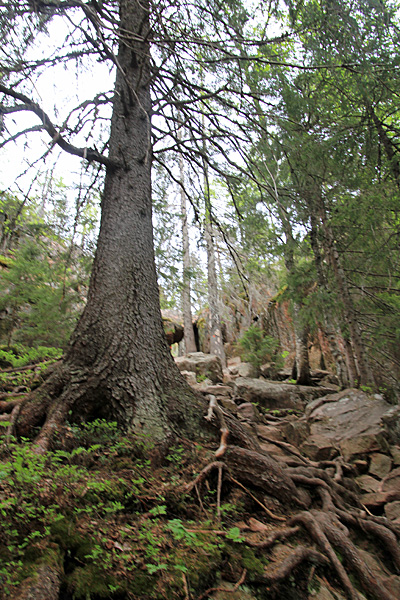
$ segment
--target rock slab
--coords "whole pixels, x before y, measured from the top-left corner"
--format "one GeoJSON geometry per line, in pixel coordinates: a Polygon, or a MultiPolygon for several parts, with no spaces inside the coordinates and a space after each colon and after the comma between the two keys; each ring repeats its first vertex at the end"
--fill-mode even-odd
{"type": "Polygon", "coordinates": [[[234,395],[242,398],[248,402],[257,402],[265,408],[271,409],[286,408],[298,410],[303,410],[306,404],[315,399],[331,393],[331,389],[324,390],[324,388],[318,387],[301,386],[245,377],[239,377],[235,380],[234,391],[234,395]]]}
{"type": "Polygon", "coordinates": [[[325,445],[330,445],[334,448],[340,448],[343,457],[348,461],[367,454],[384,452],[388,451],[387,435],[382,418],[393,408],[379,395],[369,395],[357,389],[348,389],[337,393],[328,395],[309,404],[306,409],[306,417],[310,427],[311,437],[317,436],[321,440],[325,440],[325,445]]]}

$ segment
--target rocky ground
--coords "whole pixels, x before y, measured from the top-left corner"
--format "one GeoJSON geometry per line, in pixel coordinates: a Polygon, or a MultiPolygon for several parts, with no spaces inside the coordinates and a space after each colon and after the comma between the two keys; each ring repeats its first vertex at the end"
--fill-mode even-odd
{"type": "MultiPolygon", "coordinates": [[[[194,440],[175,439],[161,460],[151,441],[119,430],[116,424],[105,420],[65,426],[46,455],[37,455],[29,439],[14,440],[7,419],[0,423],[0,600],[15,600],[275,600],[398,600],[400,596],[400,409],[370,390],[340,390],[331,372],[313,372],[313,387],[296,386],[286,371],[274,372],[268,364],[257,373],[251,366],[231,358],[226,369],[211,355],[197,353],[175,359],[192,388],[206,399],[204,416],[215,426],[212,435],[194,440]]],[[[3,403],[12,405],[12,399],[41,384],[41,366],[5,370],[2,374],[3,403]]]]}
{"type": "MultiPolygon", "coordinates": [[[[314,469],[323,470],[333,482],[346,482],[346,486],[353,491],[366,515],[381,518],[393,526],[393,531],[400,527],[400,407],[388,404],[382,395],[357,389],[339,390],[333,375],[325,371],[313,372],[314,387],[297,386],[290,382],[288,372],[282,371],[277,374],[280,380],[270,380],[255,372],[252,366],[235,358],[228,361],[228,367],[224,370],[215,358],[201,353],[195,353],[186,357],[177,357],[176,362],[189,383],[211,399],[215,398],[224,413],[235,415],[246,429],[258,442],[260,449],[273,458],[290,474],[297,468],[309,476],[314,469]]],[[[357,549],[374,576],[381,579],[391,598],[400,598],[400,577],[394,574],[377,558],[368,553],[365,545],[357,549]]],[[[342,593],[323,582],[314,597],[318,600],[330,600],[342,598],[342,593]]],[[[261,532],[263,525],[255,520],[240,525],[245,529],[261,532]]],[[[294,549],[291,545],[279,544],[277,562],[281,562],[283,555],[294,549]]],[[[377,532],[370,532],[381,547],[385,542],[376,538],[377,532]]]]}

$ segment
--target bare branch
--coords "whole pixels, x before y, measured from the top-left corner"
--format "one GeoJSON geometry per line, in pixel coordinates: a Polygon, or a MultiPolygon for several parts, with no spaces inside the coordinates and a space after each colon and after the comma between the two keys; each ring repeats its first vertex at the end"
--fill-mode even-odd
{"type": "Polygon", "coordinates": [[[51,121],[49,117],[41,107],[27,96],[10,88],[0,84],[0,92],[8,96],[16,99],[24,103],[26,111],[30,111],[37,115],[42,122],[44,128],[52,139],[52,145],[58,145],[68,153],[85,159],[89,162],[97,162],[109,168],[115,169],[121,166],[114,161],[102,155],[96,150],[92,148],[79,148],[71,144],[61,136],[60,132],[56,128],[51,121]]]}

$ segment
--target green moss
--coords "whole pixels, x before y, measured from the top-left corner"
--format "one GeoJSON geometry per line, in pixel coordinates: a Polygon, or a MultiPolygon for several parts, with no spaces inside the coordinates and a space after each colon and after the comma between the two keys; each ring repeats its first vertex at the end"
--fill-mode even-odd
{"type": "Polygon", "coordinates": [[[91,564],[83,567],[76,568],[66,579],[67,587],[71,592],[75,600],[86,600],[92,596],[96,596],[100,598],[109,598],[112,591],[116,591],[120,586],[116,578],[108,574],[95,565],[91,564]]]}
{"type": "Polygon", "coordinates": [[[254,551],[250,548],[244,547],[242,551],[242,564],[244,569],[245,567],[250,574],[257,575],[261,575],[264,571],[265,567],[265,563],[257,557],[254,551]]]}
{"type": "Polygon", "coordinates": [[[150,593],[151,595],[157,583],[157,579],[156,577],[140,571],[135,571],[133,574],[133,580],[128,582],[126,591],[127,591],[141,599],[150,598],[150,593]]]}
{"type": "Polygon", "coordinates": [[[38,545],[33,545],[28,548],[27,549],[24,555],[23,562],[23,566],[21,570],[20,577],[21,581],[31,577],[35,578],[39,569],[44,566],[56,567],[56,569],[62,571],[63,557],[63,553],[58,545],[50,542],[47,546],[41,547],[38,545]]]}
{"type": "Polygon", "coordinates": [[[78,559],[83,561],[87,555],[88,555],[92,552],[93,546],[92,542],[85,536],[77,532],[75,525],[72,521],[66,518],[62,518],[51,525],[51,531],[52,539],[56,541],[62,549],[78,559]]]}
{"type": "Polygon", "coordinates": [[[242,572],[245,567],[248,573],[247,578],[250,582],[255,577],[262,575],[265,569],[266,564],[269,564],[267,559],[258,558],[254,550],[245,546],[236,544],[232,545],[227,543],[226,549],[229,559],[228,561],[232,569],[238,573],[242,572]]]}

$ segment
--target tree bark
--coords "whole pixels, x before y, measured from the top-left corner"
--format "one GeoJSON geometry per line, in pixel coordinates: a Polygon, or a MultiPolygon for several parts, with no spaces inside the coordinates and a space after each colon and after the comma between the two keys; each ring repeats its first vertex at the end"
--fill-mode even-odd
{"type": "Polygon", "coordinates": [[[293,302],[293,318],[295,333],[296,363],[296,384],[301,385],[312,385],[310,368],[308,347],[309,327],[301,324],[300,307],[297,302],[293,302]]]}
{"type": "Polygon", "coordinates": [[[358,375],[358,385],[363,385],[367,386],[373,383],[373,375],[369,367],[360,329],[349,290],[345,274],[342,267],[340,256],[335,246],[335,243],[331,229],[327,222],[327,218],[322,200],[320,206],[326,252],[332,267],[338,289],[339,294],[342,300],[345,318],[348,326],[351,339],[352,347],[356,359],[358,375]]]}
{"type": "MultiPolygon", "coordinates": [[[[348,367],[346,370],[346,365],[337,340],[337,333],[332,324],[332,317],[326,307],[322,307],[322,324],[324,333],[327,338],[330,350],[336,366],[336,374],[340,384],[344,387],[348,387],[350,381],[348,367]]],[[[317,237],[318,226],[314,210],[310,209],[310,224],[311,222],[310,238],[311,246],[314,258],[314,263],[316,268],[318,284],[321,290],[327,292],[328,288],[325,274],[323,270],[322,260],[319,243],[317,237]]]]}
{"type": "Polygon", "coordinates": [[[153,245],[151,190],[151,100],[150,96],[149,5],[147,0],[120,0],[120,40],[109,150],[110,159],[125,166],[118,168],[107,168],[104,191],[101,204],[102,212],[98,243],[90,283],[87,305],[72,337],[63,366],[64,387],[47,409],[47,418],[37,442],[45,449],[48,440],[69,412],[72,419],[102,418],[113,419],[122,427],[148,436],[157,443],[164,443],[175,432],[200,430],[202,413],[191,390],[182,377],[173,360],[166,342],[161,317],[153,245]]]}
{"type": "Polygon", "coordinates": [[[218,288],[215,261],[215,249],[214,245],[212,227],[209,214],[206,214],[205,235],[207,250],[207,264],[208,296],[210,315],[210,353],[219,357],[223,366],[227,364],[223,342],[218,303],[218,288]]]}
{"type": "MultiPolygon", "coordinates": [[[[293,321],[295,336],[295,352],[296,350],[295,365],[292,374],[296,380],[296,384],[303,385],[312,385],[308,348],[308,342],[309,328],[301,323],[301,304],[292,298],[293,321]]],[[[293,236],[292,226],[277,196],[278,206],[278,212],[286,238],[286,242],[284,246],[284,256],[285,266],[289,276],[294,273],[295,267],[294,254],[295,240],[293,236]]]]}
{"type": "MultiPolygon", "coordinates": [[[[184,176],[183,159],[181,155],[179,157],[180,179],[182,185],[181,190],[181,210],[182,232],[183,266],[182,308],[184,325],[184,341],[186,354],[197,351],[195,340],[191,307],[191,294],[190,271],[190,257],[189,238],[187,217],[186,198],[184,187],[184,176]]],[[[182,137],[180,131],[178,136],[182,137]]]]}

